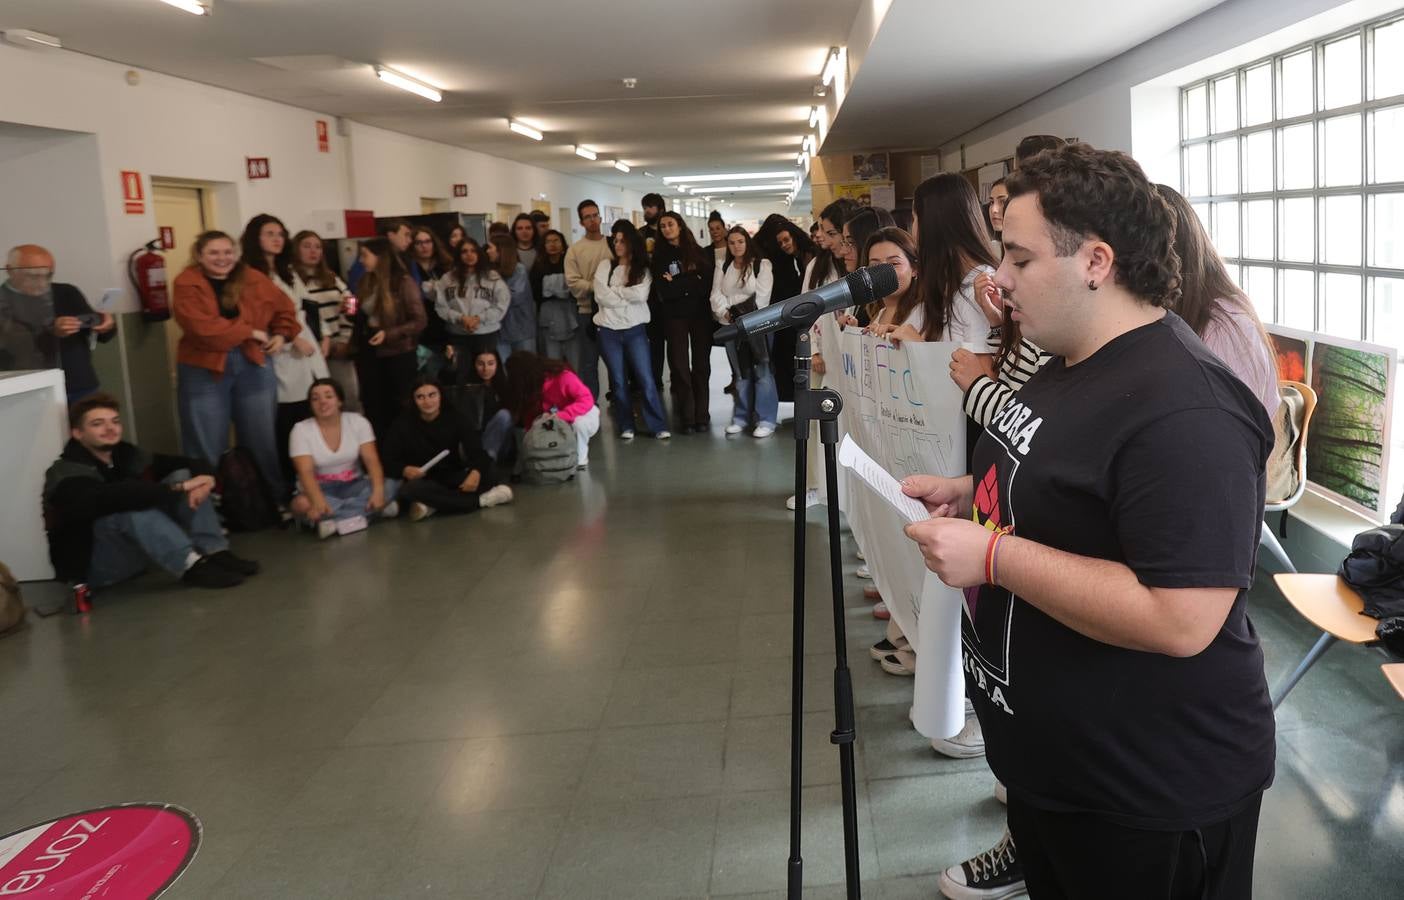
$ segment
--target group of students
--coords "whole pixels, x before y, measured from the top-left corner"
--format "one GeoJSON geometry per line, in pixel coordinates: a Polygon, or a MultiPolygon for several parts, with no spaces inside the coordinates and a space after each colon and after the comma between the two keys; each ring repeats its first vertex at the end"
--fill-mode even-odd
{"type": "MultiPolygon", "coordinates": [[[[1029,739],[1020,722],[1055,714],[1032,706],[1028,671],[1020,692],[1010,686],[1009,655],[1035,656],[1034,648],[1009,643],[1014,594],[1033,605],[1040,637],[1108,661],[1106,643],[1139,651],[1151,648],[1111,639],[1060,607],[1065,599],[1039,596],[1054,579],[1045,568],[1020,580],[1003,574],[1005,548],[1014,545],[1011,485],[1036,435],[1045,448],[1050,484],[1076,498],[1056,510],[1039,499],[1024,499],[1019,533],[1077,552],[1126,561],[1142,585],[1184,588],[1217,585],[1226,590],[1221,631],[1209,632],[1206,666],[1246,678],[1228,689],[1231,709],[1211,723],[1202,708],[1173,707],[1180,721],[1211,731],[1237,716],[1244,725],[1242,776],[1221,778],[1216,786],[1241,793],[1205,799],[1204,782],[1156,774],[1186,792],[1159,819],[1142,804],[1146,790],[1112,798],[1097,793],[1111,775],[1054,770],[1013,760],[1023,749],[1000,746],[997,772],[1015,779],[1009,789],[997,780],[995,794],[1005,804],[1015,794],[1020,814],[995,846],[943,871],[939,888],[951,900],[997,900],[1031,889],[1035,896],[1138,896],[1153,883],[1162,896],[1247,896],[1263,754],[1261,653],[1241,610],[1263,501],[1249,469],[1280,408],[1277,375],[1270,343],[1250,301],[1230,275],[1189,203],[1169,185],[1149,185],[1130,158],[1039,134],[1019,143],[1014,174],[994,184],[985,210],[966,179],[945,173],[924,181],[915,192],[910,230],[899,228],[888,212],[837,201],[820,212],[814,234],[818,252],[803,281],[810,290],[870,262],[893,264],[899,289],[884,300],[821,322],[814,332],[814,373],[824,374],[823,340],[843,326],[860,326],[893,342],[942,340],[960,343],[949,365],[971,423],[969,461],[976,480],[999,477],[998,508],[983,508],[965,479],[910,478],[903,486],[940,518],[976,519],[965,552],[979,554],[973,575],[959,572],[947,521],[908,529],[934,571],[950,584],[974,591],[963,642],[969,690],[965,727],[956,735],[931,741],[936,752],[960,759],[986,754],[984,722],[1029,739]],[[1074,358],[1068,347],[1086,337],[1066,333],[1034,304],[1046,293],[1049,263],[1031,249],[1028,228],[1011,241],[1003,226],[1012,190],[1035,195],[1053,242],[1054,266],[1099,242],[1114,267],[1092,254],[1083,307],[1059,311],[1070,323],[1108,293],[1128,294],[1130,311],[1148,313],[1146,330],[1128,332],[1147,346],[1118,358],[1119,376],[1074,358]],[[1215,419],[1228,438],[1193,429],[1194,440],[1235,460],[1242,483],[1218,499],[1167,496],[1188,487],[1164,481],[1167,472],[1185,473],[1186,462],[1165,460],[1166,449],[1143,447],[1132,423],[1160,427],[1117,403],[1138,390],[1142,407],[1176,407],[1164,414],[1186,426],[1220,403],[1234,418],[1215,419]],[[1189,507],[1241,500],[1230,519],[1247,523],[1211,553],[1190,535],[1189,507]],[[1068,860],[1091,863],[1096,849],[1076,843],[1085,834],[1100,834],[1126,881],[1106,884],[1068,860]],[[1086,543],[1109,527],[1089,512],[1079,491],[1117,495],[1111,502],[1117,537],[1086,543]],[[1020,390],[1054,360],[1061,380],[1031,408],[1020,390]],[[1071,433],[1053,418],[1057,402],[1066,414],[1104,416],[1103,429],[1071,433]],[[1182,367],[1192,383],[1142,385],[1161,360],[1182,367]],[[1073,464],[1103,433],[1114,436],[1103,465],[1073,464]],[[1125,474],[1120,456],[1144,449],[1156,462],[1125,474]],[[1031,321],[1059,344],[1052,354],[1023,334],[1031,321]],[[1132,533],[1158,544],[1114,548],[1132,533]],[[1105,197],[1078,196],[1090,188],[1105,188],[1105,197]],[[1152,246],[1160,255],[1147,260],[1139,242],[1152,246]],[[1050,788],[1061,776],[1070,788],[1050,788]]],[[[890,675],[911,676],[918,660],[874,588],[864,591],[889,629],[870,654],[890,675]]],[[[1209,758],[1236,735],[1217,732],[1184,739],[1209,758]]],[[[1163,684],[1176,703],[1205,703],[1191,674],[1191,686],[1163,684]]],[[[1176,740],[1155,719],[1125,714],[1155,734],[1136,734],[1132,740],[1176,740]]],[[[1175,675],[1133,653],[1126,670],[1161,679],[1175,675]]],[[[1114,356],[1122,333],[1103,321],[1086,332],[1117,331],[1096,357],[1114,356]]],[[[1038,474],[1023,472],[1019,496],[1031,498],[1038,474]]],[[[1038,661],[1066,667],[1072,658],[1044,650],[1038,661]]],[[[1068,705],[1083,702],[1067,696],[1059,714],[1080,722],[1068,705]]],[[[1052,294],[1062,297],[1078,287],[1058,284],[1052,294]]],[[[1118,755],[1110,765],[1136,770],[1118,755]]]]}

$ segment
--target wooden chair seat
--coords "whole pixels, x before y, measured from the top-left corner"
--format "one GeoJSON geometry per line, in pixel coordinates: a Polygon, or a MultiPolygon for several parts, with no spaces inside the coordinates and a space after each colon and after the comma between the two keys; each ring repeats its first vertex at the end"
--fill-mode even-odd
{"type": "Polygon", "coordinates": [[[1275,582],[1285,597],[1298,612],[1316,627],[1337,639],[1355,644],[1367,644],[1376,642],[1376,620],[1363,614],[1363,600],[1343,579],[1333,574],[1282,573],[1274,576],[1275,582]]]}
{"type": "Polygon", "coordinates": [[[1382,669],[1387,679],[1403,700],[1404,698],[1404,663],[1393,663],[1383,665],[1382,669]]]}

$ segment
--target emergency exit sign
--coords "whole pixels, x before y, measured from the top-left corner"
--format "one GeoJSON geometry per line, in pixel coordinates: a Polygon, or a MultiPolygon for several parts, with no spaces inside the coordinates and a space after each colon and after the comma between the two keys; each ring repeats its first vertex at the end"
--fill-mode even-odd
{"type": "Polygon", "coordinates": [[[246,157],[247,178],[251,180],[266,179],[270,177],[269,159],[260,157],[246,157]]]}

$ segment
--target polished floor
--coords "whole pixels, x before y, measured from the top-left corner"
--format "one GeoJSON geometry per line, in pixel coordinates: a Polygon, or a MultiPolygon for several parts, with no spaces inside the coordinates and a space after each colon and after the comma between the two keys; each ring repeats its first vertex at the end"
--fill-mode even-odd
{"type": "MultiPolygon", "coordinates": [[[[167,801],[191,809],[204,823],[204,842],[190,869],[167,896],[186,898],[782,898],[787,850],[789,529],[783,504],[792,470],[787,428],[768,441],[725,437],[714,434],[622,444],[602,434],[588,472],[566,487],[520,489],[518,503],[466,517],[394,522],[322,544],[307,536],[270,532],[236,540],[236,550],[262,560],[265,572],[234,591],[194,593],[152,578],[102,596],[92,616],[44,618],[0,645],[0,835],[58,814],[112,802],[167,801]]],[[[1277,781],[1264,802],[1256,881],[1261,898],[1398,898],[1404,846],[1404,704],[1388,688],[1372,652],[1335,647],[1281,709],[1277,781]]],[[[939,869],[991,844],[1003,817],[984,761],[940,759],[906,722],[911,682],[882,674],[865,650],[882,632],[862,598],[849,555],[846,612],[859,711],[859,829],[866,898],[934,898],[939,869]]],[[[806,897],[843,897],[836,754],[830,744],[832,636],[824,591],[822,510],[811,510],[806,802],[806,897]]],[[[1262,577],[1251,602],[1274,682],[1314,638],[1262,577]]]]}

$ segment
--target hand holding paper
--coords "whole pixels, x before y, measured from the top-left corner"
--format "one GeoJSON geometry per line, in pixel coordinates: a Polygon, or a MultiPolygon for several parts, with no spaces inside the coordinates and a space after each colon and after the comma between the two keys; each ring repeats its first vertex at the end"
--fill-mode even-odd
{"type": "Polygon", "coordinates": [[[930,518],[922,503],[908,496],[902,491],[900,483],[878,464],[852,440],[850,436],[845,435],[838,449],[838,462],[853,471],[861,481],[876,493],[909,522],[919,522],[930,518]]]}

